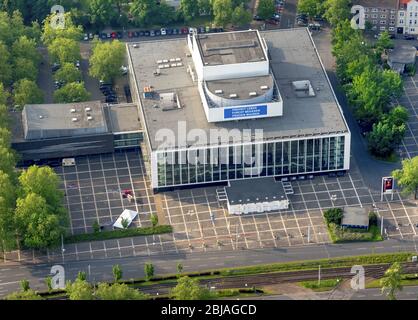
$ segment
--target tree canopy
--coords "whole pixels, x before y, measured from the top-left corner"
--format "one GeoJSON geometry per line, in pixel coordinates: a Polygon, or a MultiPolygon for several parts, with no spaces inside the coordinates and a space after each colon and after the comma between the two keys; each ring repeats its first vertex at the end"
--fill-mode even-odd
{"type": "Polygon", "coordinates": [[[406,159],[402,161],[402,168],[396,170],[392,173],[395,178],[397,182],[402,188],[404,193],[408,194],[413,192],[415,200],[417,198],[418,186],[418,156],[416,156],[411,159],[406,159]]]}
{"type": "Polygon", "coordinates": [[[185,276],[178,279],[178,284],[172,289],[171,293],[172,297],[176,300],[205,300],[210,299],[211,295],[208,289],[200,286],[198,280],[194,279],[185,276]]]}
{"type": "Polygon", "coordinates": [[[94,46],[91,58],[90,59],[90,75],[100,80],[108,81],[112,80],[120,74],[120,69],[123,63],[125,55],[125,47],[121,42],[117,41],[98,43],[94,46]]]}
{"type": "Polygon", "coordinates": [[[79,102],[88,101],[90,98],[90,94],[86,89],[83,82],[78,83],[72,82],[73,83],[68,83],[66,84],[62,87],[54,92],[54,101],[57,103],[64,103],[79,102]]]}

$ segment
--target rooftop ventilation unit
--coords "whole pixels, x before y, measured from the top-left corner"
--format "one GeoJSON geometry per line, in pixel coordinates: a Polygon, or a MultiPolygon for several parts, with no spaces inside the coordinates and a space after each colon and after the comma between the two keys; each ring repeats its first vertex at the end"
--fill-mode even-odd
{"type": "Polygon", "coordinates": [[[176,65],[178,64],[174,63],[170,65],[172,66],[170,67],[174,67],[173,68],[178,66],[176,65]]]}
{"type": "Polygon", "coordinates": [[[250,92],[249,95],[251,97],[257,96],[257,92],[250,92]]]}
{"type": "Polygon", "coordinates": [[[160,69],[164,69],[166,67],[163,65],[159,65],[158,68],[160,69]]]}
{"type": "Polygon", "coordinates": [[[183,63],[177,63],[177,65],[176,63],[177,67],[182,67],[183,65],[183,63]]]}
{"type": "Polygon", "coordinates": [[[165,64],[164,67],[166,68],[170,68],[170,65],[169,64],[165,64]]]}
{"type": "Polygon", "coordinates": [[[182,61],[182,59],[180,58],[175,58],[175,61],[178,62],[182,61]]]}
{"type": "Polygon", "coordinates": [[[164,58],[163,63],[168,63],[169,62],[166,58],[165,60],[164,58]]]}
{"type": "Polygon", "coordinates": [[[230,94],[229,97],[232,98],[236,98],[239,96],[237,94],[233,93],[234,94],[230,94]]]}
{"type": "Polygon", "coordinates": [[[261,88],[259,89],[263,90],[267,90],[270,88],[268,86],[264,85],[259,87],[261,88]]]}
{"type": "Polygon", "coordinates": [[[78,118],[74,118],[76,117],[72,118],[71,122],[72,121],[73,122],[77,122],[78,120],[78,118]]]}
{"type": "Polygon", "coordinates": [[[222,94],[223,92],[223,90],[218,89],[220,90],[215,90],[215,94],[222,94]]]}
{"type": "Polygon", "coordinates": [[[157,60],[157,64],[162,64],[164,62],[161,60],[157,60]]]}
{"type": "Polygon", "coordinates": [[[69,111],[72,113],[76,113],[76,109],[73,108],[69,111]]]}
{"type": "Polygon", "coordinates": [[[171,62],[175,62],[177,60],[174,58],[170,58],[169,61],[171,62]]]}
{"type": "Polygon", "coordinates": [[[87,119],[88,121],[92,121],[93,119],[93,117],[92,116],[88,116],[87,119]]]}
{"type": "Polygon", "coordinates": [[[45,116],[39,115],[39,119],[43,119],[44,117],[45,116]]]}
{"type": "Polygon", "coordinates": [[[85,110],[86,112],[90,112],[92,109],[90,107],[86,107],[85,110]]]}

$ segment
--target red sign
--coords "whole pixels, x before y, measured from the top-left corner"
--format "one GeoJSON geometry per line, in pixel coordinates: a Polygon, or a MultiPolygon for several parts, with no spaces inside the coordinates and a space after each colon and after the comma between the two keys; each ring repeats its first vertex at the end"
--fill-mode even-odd
{"type": "Polygon", "coordinates": [[[392,193],[394,188],[394,178],[392,177],[384,177],[382,180],[382,185],[383,193],[392,193]]]}

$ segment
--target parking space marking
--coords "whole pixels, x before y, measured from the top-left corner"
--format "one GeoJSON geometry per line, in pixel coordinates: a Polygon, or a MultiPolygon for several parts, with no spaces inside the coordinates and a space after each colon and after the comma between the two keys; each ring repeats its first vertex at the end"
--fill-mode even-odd
{"type": "Polygon", "coordinates": [[[355,186],[354,182],[353,181],[350,173],[348,173],[348,175],[353,186],[354,191],[357,197],[360,207],[363,207],[362,203],[358,194],[357,189],[355,186]]]}
{"type": "MultiPolygon", "coordinates": [[[[87,225],[84,213],[84,207],[83,202],[82,204],[81,202],[82,213],[84,225],[84,232],[87,233],[87,225]]],[[[77,170],[77,166],[75,166],[75,172],[78,179],[79,181],[79,176],[77,170]]],[[[82,202],[82,194],[80,190],[79,193],[80,201],[82,202]]]]}
{"type": "MultiPolygon", "coordinates": [[[[93,181],[92,176],[90,172],[91,168],[90,167],[89,159],[87,156],[87,163],[89,170],[90,181],[92,186],[92,190],[93,188],[93,181]]],[[[96,205],[95,204],[96,217],[98,222],[100,221],[99,218],[98,210],[96,205]]],[[[92,193],[94,203],[97,203],[96,198],[94,191],[94,189],[92,193]]]]}

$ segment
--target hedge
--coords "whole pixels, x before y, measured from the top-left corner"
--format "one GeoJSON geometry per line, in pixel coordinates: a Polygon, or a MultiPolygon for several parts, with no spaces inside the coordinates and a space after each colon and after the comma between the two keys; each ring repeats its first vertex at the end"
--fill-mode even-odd
{"type": "Polygon", "coordinates": [[[73,243],[94,241],[114,239],[141,236],[157,234],[169,233],[173,232],[172,226],[168,225],[158,225],[160,226],[139,228],[126,229],[107,231],[98,232],[94,233],[82,234],[67,236],[64,241],[66,243],[73,243]]]}

